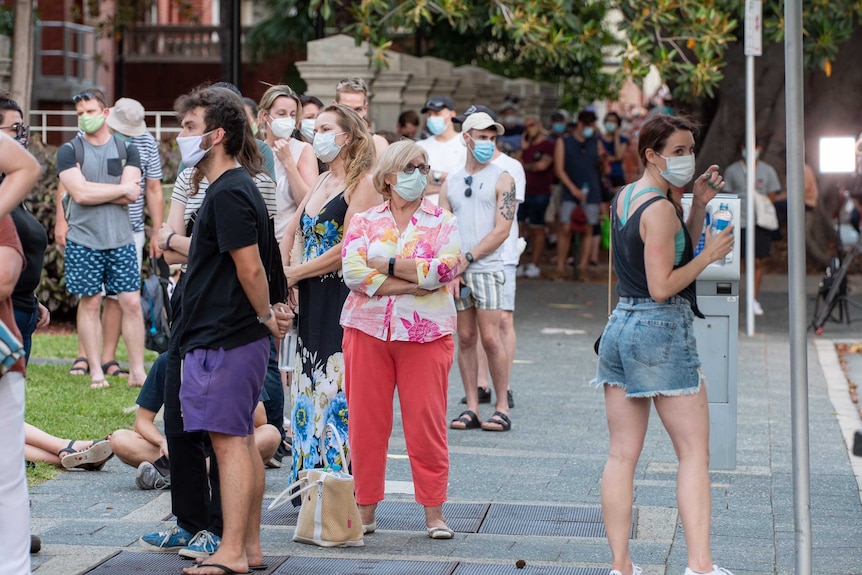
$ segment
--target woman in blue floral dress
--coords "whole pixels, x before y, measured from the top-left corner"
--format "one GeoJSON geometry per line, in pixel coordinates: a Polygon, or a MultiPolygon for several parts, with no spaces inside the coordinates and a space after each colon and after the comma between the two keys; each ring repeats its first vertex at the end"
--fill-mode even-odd
{"type": "MultiPolygon", "coordinates": [[[[301,232],[305,245],[302,263],[286,267],[285,272],[293,297],[298,293],[298,363],[291,387],[293,444],[293,462],[290,481],[295,481],[300,470],[322,466],[321,443],[327,423],[333,423],[343,440],[347,440],[348,409],[343,389],[342,329],[339,320],[342,308],[349,291],[342,278],[341,253],[343,234],[352,216],[382,202],[372,183],[370,173],[375,157],[374,144],[365,123],[353,110],[341,105],[333,105],[324,109],[316,119],[313,147],[318,159],[329,164],[330,171],[320,175],[285,232],[283,253],[291,253],[297,228],[301,232]]],[[[327,462],[343,464],[335,446],[326,441],[327,462]]]]}

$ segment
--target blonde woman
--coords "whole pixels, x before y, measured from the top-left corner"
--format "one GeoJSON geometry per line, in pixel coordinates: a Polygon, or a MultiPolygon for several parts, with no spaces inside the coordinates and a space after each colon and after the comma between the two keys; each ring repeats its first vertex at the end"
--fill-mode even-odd
{"type": "Polygon", "coordinates": [[[395,143],[383,153],[374,173],[374,185],[386,202],[354,217],[346,234],[342,253],[345,282],[351,290],[340,319],[344,328],[345,386],[351,417],[349,432],[357,501],[365,533],[376,530],[375,509],[383,498],[388,442],[392,427],[392,401],[397,386],[417,503],[425,507],[427,535],[434,539],[451,539],[455,534],[446,524],[441,508],[446,499],[449,465],[446,415],[448,375],[454,359],[453,335],[457,322],[454,300],[446,286],[459,274],[460,240],[454,216],[423,197],[430,167],[425,150],[410,140],[395,143]]]}
{"type": "MultiPolygon", "coordinates": [[[[318,176],[318,165],[311,145],[297,138],[302,109],[299,97],[288,85],[276,85],[270,87],[264,94],[260,101],[258,115],[261,133],[275,154],[274,177],[276,184],[276,200],[275,235],[278,242],[282,241],[285,228],[318,176]]],[[[287,261],[286,254],[282,252],[282,261],[287,261]]]]}
{"type": "MultiPolygon", "coordinates": [[[[372,183],[370,172],[375,159],[375,151],[371,136],[364,122],[353,110],[341,105],[325,107],[315,120],[314,152],[320,160],[329,164],[330,171],[320,175],[285,231],[281,253],[291,253],[296,230],[300,229],[304,242],[302,263],[284,267],[289,287],[298,289],[298,364],[292,390],[293,461],[291,481],[295,480],[299,470],[320,466],[321,435],[327,423],[334,423],[342,438],[347,436],[347,405],[343,390],[342,328],[339,322],[341,310],[348,293],[341,271],[341,253],[344,231],[354,214],[363,212],[382,201],[372,183]]],[[[328,445],[330,462],[336,461],[336,449],[328,445]]]]}

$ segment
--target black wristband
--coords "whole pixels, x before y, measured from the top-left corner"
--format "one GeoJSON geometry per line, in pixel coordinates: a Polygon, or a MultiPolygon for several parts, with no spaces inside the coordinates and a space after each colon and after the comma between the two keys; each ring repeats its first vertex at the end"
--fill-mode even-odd
{"type": "Polygon", "coordinates": [[[394,257],[389,259],[388,274],[390,276],[394,276],[394,271],[395,259],[394,257]]]}

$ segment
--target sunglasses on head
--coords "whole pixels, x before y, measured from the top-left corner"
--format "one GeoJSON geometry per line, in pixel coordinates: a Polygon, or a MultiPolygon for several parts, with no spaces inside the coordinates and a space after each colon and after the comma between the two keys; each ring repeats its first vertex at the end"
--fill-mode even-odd
{"type": "Polygon", "coordinates": [[[418,169],[421,174],[426,175],[430,172],[431,166],[427,164],[414,165],[409,163],[402,169],[403,173],[407,174],[411,174],[418,169]]]}
{"type": "Polygon", "coordinates": [[[89,92],[82,92],[73,96],[72,101],[76,104],[81,101],[89,101],[94,99],[97,97],[93,93],[89,92]]]}
{"type": "Polygon", "coordinates": [[[464,178],[465,184],[468,186],[465,191],[465,197],[469,198],[472,196],[472,192],[473,192],[471,187],[473,180],[472,175],[464,178]]]}

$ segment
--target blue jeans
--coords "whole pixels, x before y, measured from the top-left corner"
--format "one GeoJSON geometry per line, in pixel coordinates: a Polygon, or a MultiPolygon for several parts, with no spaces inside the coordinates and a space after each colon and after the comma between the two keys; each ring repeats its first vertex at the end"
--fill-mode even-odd
{"type": "Polygon", "coordinates": [[[25,352],[25,362],[29,362],[32,344],[32,335],[35,331],[38,320],[38,308],[32,312],[23,312],[18,310],[14,310],[14,315],[17,326],[22,336],[22,342],[25,352]]]}

